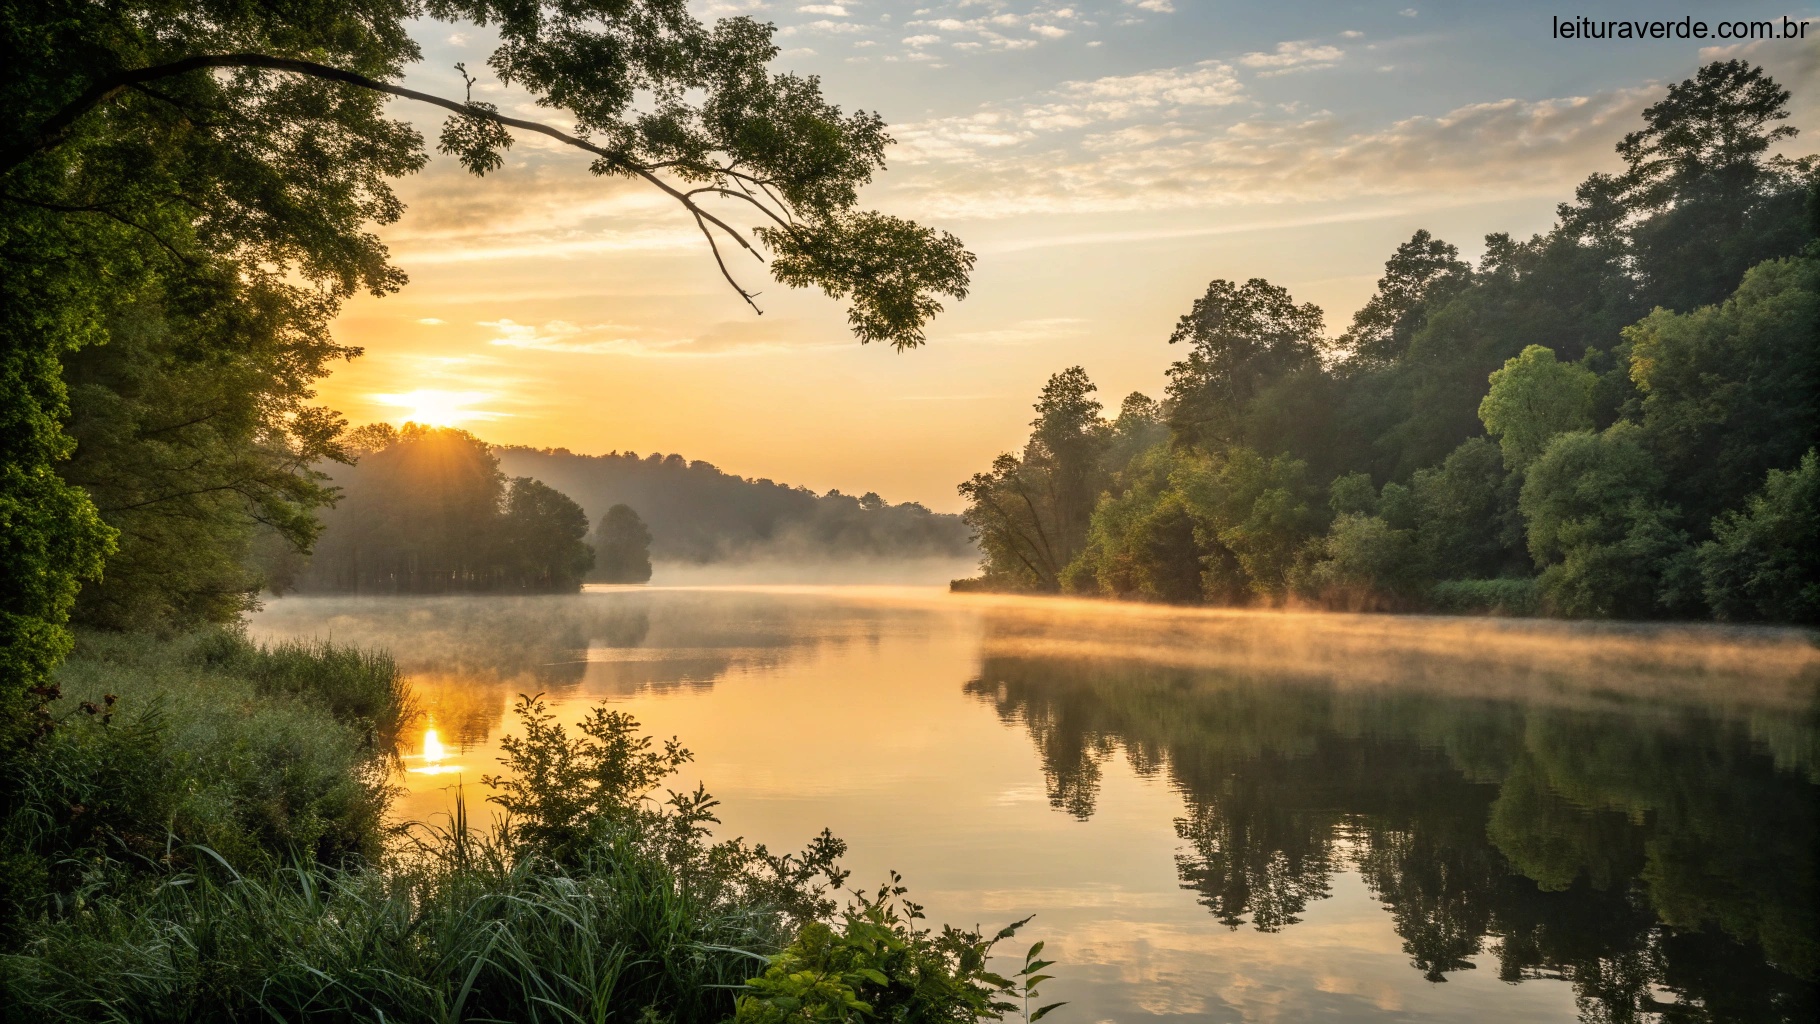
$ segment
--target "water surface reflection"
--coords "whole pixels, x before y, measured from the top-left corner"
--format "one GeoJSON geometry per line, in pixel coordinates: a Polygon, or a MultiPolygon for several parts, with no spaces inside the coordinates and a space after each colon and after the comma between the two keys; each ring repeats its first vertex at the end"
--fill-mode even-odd
{"type": "Polygon", "coordinates": [[[1820,943],[1815,924],[1820,659],[1806,636],[1749,630],[1601,628],[1445,619],[1222,614],[875,590],[797,588],[769,591],[602,590],[574,597],[278,600],[253,623],[256,633],[323,636],[391,646],[414,679],[444,751],[420,750],[401,812],[422,817],[446,806],[448,784],[490,771],[511,695],[544,690],[572,717],[593,700],[616,700],[661,735],[678,734],[697,752],[696,772],[724,802],[726,831],[788,847],[827,825],[851,842],[858,881],[901,869],[937,918],[988,923],[1029,913],[1066,968],[1054,991],[1074,1003],[1057,1020],[1776,1020],[1813,1019],[1820,943]]]}

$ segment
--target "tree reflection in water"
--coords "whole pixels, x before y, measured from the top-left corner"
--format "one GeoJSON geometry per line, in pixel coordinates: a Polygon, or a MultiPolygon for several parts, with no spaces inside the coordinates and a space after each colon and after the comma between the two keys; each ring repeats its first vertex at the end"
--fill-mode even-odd
{"type": "Polygon", "coordinates": [[[1813,707],[1761,709],[1636,699],[1478,698],[1466,687],[1345,686],[1319,676],[1280,677],[1114,660],[993,654],[990,637],[979,677],[966,690],[1032,735],[1054,808],[1084,819],[1094,814],[1102,763],[1122,751],[1140,773],[1161,773],[1186,799],[1178,864],[1181,884],[1223,924],[1269,932],[1295,926],[1338,871],[1354,870],[1384,904],[1414,968],[1437,983],[1488,955],[1504,981],[1560,977],[1574,984],[1584,1021],[1811,1020],[1820,952],[1816,932],[1816,721],[1813,707]]]}

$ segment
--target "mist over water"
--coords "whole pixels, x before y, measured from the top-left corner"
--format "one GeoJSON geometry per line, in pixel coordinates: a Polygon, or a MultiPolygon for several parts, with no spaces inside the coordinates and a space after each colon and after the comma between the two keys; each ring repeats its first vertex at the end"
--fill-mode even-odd
{"type": "Polygon", "coordinates": [[[824,586],[805,578],[679,586],[660,566],[656,584],[546,597],[292,598],[272,601],[250,624],[256,637],[319,635],[393,649],[426,711],[402,772],[401,818],[434,818],[461,784],[477,810],[517,693],[546,692],[568,721],[605,699],[697,753],[675,788],[701,781],[721,800],[722,832],[793,849],[826,825],[849,842],[856,886],[900,870],[933,920],[992,926],[1035,913],[1030,931],[1060,963],[1046,997],[1070,1000],[1064,1020],[1806,1020],[1816,1005],[1815,849],[1820,763],[1820,652],[1806,632],[1697,626],[1601,626],[1539,621],[1238,612],[967,595],[875,576],[867,586],[824,586]]]}
{"type": "Polygon", "coordinates": [[[978,575],[979,561],[976,555],[892,559],[836,558],[806,553],[798,557],[775,556],[701,563],[674,561],[655,561],[651,586],[674,586],[857,585],[922,586],[946,588],[950,580],[978,575]]]}

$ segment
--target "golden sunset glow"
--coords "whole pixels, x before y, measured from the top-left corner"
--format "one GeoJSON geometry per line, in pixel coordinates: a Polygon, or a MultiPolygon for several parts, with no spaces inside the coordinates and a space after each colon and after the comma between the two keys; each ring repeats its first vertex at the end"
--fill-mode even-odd
{"type": "MultiPolygon", "coordinates": [[[[1338,334],[1374,290],[1386,255],[1420,227],[1478,259],[1486,233],[1547,231],[1558,203],[1588,173],[1622,166],[1612,148],[1667,80],[1685,77],[1704,59],[1759,61],[1794,92],[1794,122],[1812,123],[1814,48],[1772,44],[1626,50],[1593,70],[1569,47],[1533,51],[1495,76],[1467,56],[1534,29],[1521,10],[1464,17],[1414,8],[1286,29],[1264,14],[1217,13],[1214,5],[1127,1],[1110,17],[1011,2],[990,26],[958,7],[933,13],[892,1],[830,17],[765,2],[713,8],[757,11],[779,24],[780,67],[821,76],[825,92],[850,108],[879,111],[897,142],[862,202],[955,233],[979,257],[970,294],[932,321],[923,348],[903,353],[853,340],[841,301],[774,283],[756,260],[728,264],[765,313],[758,315],[725,283],[702,237],[681,207],[641,182],[589,174],[586,156],[538,136],[520,134],[499,171],[478,179],[444,156],[396,184],[407,213],[378,232],[411,282],[395,295],[350,301],[334,330],[366,354],[321,383],[321,397],[356,425],[381,420],[462,427],[493,443],[680,454],[744,475],[960,510],[955,484],[1024,440],[1035,395],[1050,374],[1080,364],[1110,410],[1134,390],[1160,399],[1174,322],[1213,279],[1265,278],[1325,310],[1327,333],[1338,334]]],[[[447,92],[456,60],[479,68],[492,42],[481,32],[429,37],[406,85],[447,92]]],[[[524,92],[481,76],[473,95],[520,117],[562,121],[524,92]]],[[[442,113],[398,102],[390,110],[435,138],[442,113]]],[[[735,202],[710,208],[740,224],[735,202]]]]}
{"type": "Polygon", "coordinates": [[[432,427],[456,427],[499,418],[502,414],[474,408],[478,404],[497,398],[495,394],[479,391],[450,391],[434,389],[419,389],[399,394],[377,394],[372,396],[372,400],[381,406],[403,411],[397,418],[401,422],[410,422],[432,427]]]}

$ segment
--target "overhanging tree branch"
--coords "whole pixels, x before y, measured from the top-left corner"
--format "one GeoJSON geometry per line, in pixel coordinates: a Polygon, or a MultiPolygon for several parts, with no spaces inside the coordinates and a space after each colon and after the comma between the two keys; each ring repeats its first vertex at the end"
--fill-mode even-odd
{"type": "MultiPolygon", "coordinates": [[[[642,178],[682,204],[702,227],[724,276],[750,305],[753,296],[738,284],[726,267],[707,225],[716,226],[761,262],[765,257],[738,231],[697,204],[693,195],[703,191],[747,200],[788,230],[792,225],[755,199],[726,189],[713,188],[682,192],[655,175],[654,168],[627,159],[624,155],[599,147],[580,137],[542,123],[506,116],[484,106],[455,100],[373,79],[355,72],[306,60],[255,53],[202,54],[159,65],[119,72],[96,84],[52,115],[28,142],[7,152],[0,160],[0,174],[5,174],[33,156],[59,145],[82,116],[130,89],[141,89],[149,82],[207,69],[244,68],[272,70],[304,75],[434,105],[463,116],[543,135],[601,158],[611,167],[642,178]]],[[[766,187],[764,182],[727,169],[727,173],[766,187]]]]}

